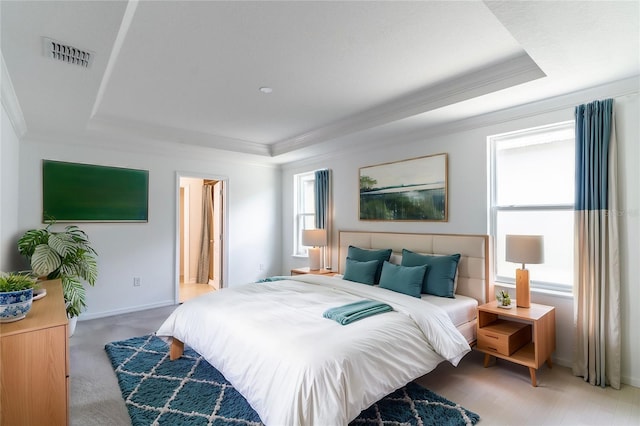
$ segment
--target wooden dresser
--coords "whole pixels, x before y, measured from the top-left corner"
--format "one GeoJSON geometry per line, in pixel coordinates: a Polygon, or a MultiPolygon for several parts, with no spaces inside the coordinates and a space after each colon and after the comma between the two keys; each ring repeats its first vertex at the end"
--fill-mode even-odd
{"type": "Polygon", "coordinates": [[[25,319],[10,323],[0,324],[0,425],[68,425],[69,379],[69,355],[67,319],[61,284],[59,280],[43,282],[43,287],[48,291],[46,296],[34,302],[25,319]]]}

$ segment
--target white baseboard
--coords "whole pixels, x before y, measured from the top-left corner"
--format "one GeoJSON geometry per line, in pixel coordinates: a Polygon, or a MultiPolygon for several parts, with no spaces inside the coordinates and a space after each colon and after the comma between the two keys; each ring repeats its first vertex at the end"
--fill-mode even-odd
{"type": "Polygon", "coordinates": [[[124,314],[146,310],[174,305],[176,305],[175,300],[165,300],[167,301],[158,302],[151,304],[141,305],[119,309],[100,312],[94,313],[84,313],[79,316],[77,321],[83,321],[102,318],[111,316],[124,314]]]}
{"type": "Polygon", "coordinates": [[[640,388],[640,378],[636,378],[628,376],[622,376],[621,379],[621,383],[627,384],[634,387],[640,388]]]}
{"type": "Polygon", "coordinates": [[[570,359],[566,359],[562,358],[552,357],[552,360],[554,364],[569,368],[571,369],[573,365],[573,361],[570,359]]]}

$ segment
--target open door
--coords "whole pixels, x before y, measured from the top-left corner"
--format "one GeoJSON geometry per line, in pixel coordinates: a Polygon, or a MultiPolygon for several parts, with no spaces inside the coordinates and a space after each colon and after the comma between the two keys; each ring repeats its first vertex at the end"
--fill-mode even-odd
{"type": "Polygon", "coordinates": [[[224,196],[225,192],[225,180],[200,177],[178,176],[178,185],[177,228],[178,234],[176,252],[176,268],[178,272],[176,278],[176,300],[181,303],[190,298],[204,293],[222,288],[224,284],[225,272],[224,268],[225,260],[225,232],[226,220],[224,196]],[[201,255],[205,249],[208,254],[205,258],[208,265],[202,265],[201,255]],[[210,201],[205,209],[204,198],[206,193],[211,194],[205,197],[210,201]],[[206,240],[202,241],[202,236],[206,234],[206,240]],[[203,226],[207,228],[207,233],[203,231],[203,226]],[[206,245],[202,246],[203,241],[206,245]]]}
{"type": "Polygon", "coordinates": [[[212,181],[213,189],[213,208],[211,225],[210,260],[210,285],[219,290],[222,286],[222,246],[224,233],[223,232],[223,193],[223,181],[212,181]]]}

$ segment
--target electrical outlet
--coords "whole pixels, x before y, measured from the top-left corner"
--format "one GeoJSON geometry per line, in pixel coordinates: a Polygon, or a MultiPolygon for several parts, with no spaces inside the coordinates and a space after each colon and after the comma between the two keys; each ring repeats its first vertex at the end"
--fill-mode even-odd
{"type": "Polygon", "coordinates": [[[140,277],[134,277],[133,280],[133,286],[135,286],[136,287],[141,285],[141,281],[140,277]]]}
{"type": "Polygon", "coordinates": [[[259,271],[264,271],[264,264],[260,263],[259,266],[259,271]]]}

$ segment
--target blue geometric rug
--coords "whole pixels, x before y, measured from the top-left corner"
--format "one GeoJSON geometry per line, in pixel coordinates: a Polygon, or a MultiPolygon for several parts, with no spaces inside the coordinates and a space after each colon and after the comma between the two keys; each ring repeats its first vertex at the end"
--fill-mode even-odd
{"type": "MultiPolygon", "coordinates": [[[[179,360],[169,361],[169,347],[164,341],[152,335],[106,344],[105,348],[116,374],[133,426],[162,425],[176,426],[181,425],[262,425],[260,418],[243,397],[230,384],[219,371],[214,368],[192,349],[185,347],[184,354],[179,360]]],[[[452,426],[476,424],[479,420],[478,415],[414,383],[410,383],[379,401],[361,413],[351,424],[360,426],[387,425],[441,425],[452,426]]]]}

